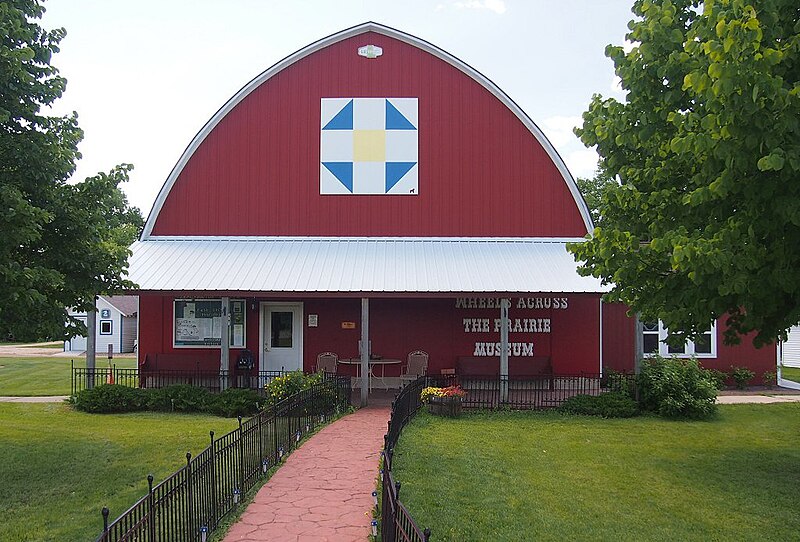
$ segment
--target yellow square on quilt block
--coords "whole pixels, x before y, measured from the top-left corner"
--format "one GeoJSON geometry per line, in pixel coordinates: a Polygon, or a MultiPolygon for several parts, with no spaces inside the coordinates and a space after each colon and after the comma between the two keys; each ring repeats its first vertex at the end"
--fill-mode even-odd
{"type": "Polygon", "coordinates": [[[384,162],[386,154],[386,132],[383,130],[353,130],[353,162],[384,162]]]}

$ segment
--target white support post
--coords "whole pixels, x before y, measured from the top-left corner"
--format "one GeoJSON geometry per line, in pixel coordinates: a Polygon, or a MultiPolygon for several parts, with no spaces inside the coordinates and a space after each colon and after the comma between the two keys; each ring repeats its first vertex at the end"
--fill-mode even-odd
{"type": "Polygon", "coordinates": [[[509,319],[509,311],[510,301],[507,299],[501,299],[500,317],[501,321],[500,342],[500,398],[502,402],[506,402],[508,398],[509,357],[509,339],[508,335],[509,319]]]}
{"type": "Polygon", "coordinates": [[[226,389],[231,380],[231,376],[229,371],[230,367],[230,351],[229,328],[230,326],[228,310],[230,305],[228,297],[222,297],[221,304],[221,337],[220,360],[220,371],[228,371],[227,378],[225,378],[221,389],[226,389]]]}
{"type": "Polygon", "coordinates": [[[361,407],[366,407],[368,403],[369,383],[370,374],[369,363],[370,350],[369,333],[369,298],[361,298],[361,350],[360,355],[361,389],[361,407]]]}

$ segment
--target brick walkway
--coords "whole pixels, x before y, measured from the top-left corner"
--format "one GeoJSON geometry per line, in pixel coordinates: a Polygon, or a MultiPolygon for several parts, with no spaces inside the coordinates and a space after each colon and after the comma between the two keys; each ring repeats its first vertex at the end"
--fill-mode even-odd
{"type": "Polygon", "coordinates": [[[291,454],[265,486],[260,489],[254,500],[224,538],[225,542],[243,541],[298,542],[304,541],[329,542],[367,541],[371,528],[373,502],[371,494],[375,489],[379,457],[390,413],[387,407],[368,407],[349,415],[324,428],[291,454]]]}

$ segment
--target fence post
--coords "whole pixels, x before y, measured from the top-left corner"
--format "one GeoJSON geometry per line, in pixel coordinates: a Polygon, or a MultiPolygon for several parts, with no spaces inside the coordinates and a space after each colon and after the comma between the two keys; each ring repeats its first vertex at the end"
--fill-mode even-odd
{"type": "Polygon", "coordinates": [[[103,519],[103,532],[105,535],[108,531],[108,522],[109,512],[110,512],[108,508],[104,506],[101,511],[101,512],[103,519]]]}
{"type": "Polygon", "coordinates": [[[429,528],[427,528],[423,530],[424,542],[428,542],[431,535],[431,529],[429,528]]]}
{"type": "Polygon", "coordinates": [[[192,481],[191,462],[192,454],[189,452],[186,453],[186,459],[187,463],[185,468],[186,476],[187,490],[186,525],[188,525],[188,533],[191,537],[194,533],[193,518],[193,500],[192,481]]]}
{"type": "Polygon", "coordinates": [[[214,432],[213,430],[209,432],[211,441],[210,445],[211,453],[211,492],[212,508],[210,521],[207,522],[210,527],[215,527],[217,522],[217,493],[216,470],[216,458],[214,442],[214,432]]]}
{"type": "Polygon", "coordinates": [[[238,486],[241,492],[244,493],[244,443],[242,425],[242,416],[237,416],[239,428],[238,426],[239,456],[239,482],[238,486]]]}
{"type": "MultiPolygon", "coordinates": [[[[264,460],[263,443],[263,433],[262,428],[263,422],[262,411],[260,411],[256,414],[258,418],[258,428],[259,450],[259,464],[263,464],[264,460]]],[[[263,474],[266,476],[266,469],[262,469],[263,474]]]]}
{"type": "Polygon", "coordinates": [[[154,505],[153,482],[154,478],[152,474],[148,474],[147,478],[148,484],[148,528],[150,540],[155,540],[155,520],[154,505]]]}

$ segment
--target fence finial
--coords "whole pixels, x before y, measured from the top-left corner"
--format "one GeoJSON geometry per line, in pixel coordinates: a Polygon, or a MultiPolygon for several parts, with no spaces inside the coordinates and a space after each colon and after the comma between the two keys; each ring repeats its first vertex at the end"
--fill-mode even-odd
{"type": "Polygon", "coordinates": [[[108,508],[104,506],[101,511],[101,513],[103,517],[103,523],[104,525],[103,530],[104,532],[108,532],[108,522],[109,512],[110,512],[108,508]]]}
{"type": "Polygon", "coordinates": [[[423,532],[424,540],[425,542],[429,542],[428,541],[431,535],[431,529],[429,528],[425,528],[423,532]]]}

